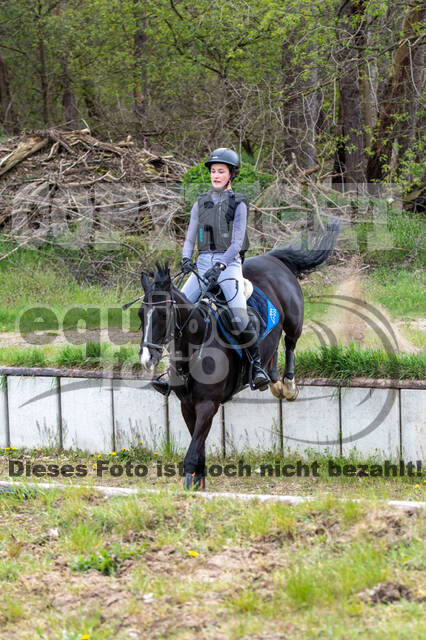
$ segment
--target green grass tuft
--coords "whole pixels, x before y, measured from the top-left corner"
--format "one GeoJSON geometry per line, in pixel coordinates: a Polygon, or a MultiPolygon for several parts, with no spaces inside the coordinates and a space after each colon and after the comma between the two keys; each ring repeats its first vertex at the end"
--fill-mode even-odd
{"type": "MultiPolygon", "coordinates": [[[[356,345],[352,344],[348,347],[340,346],[323,347],[319,349],[309,349],[296,354],[296,377],[322,377],[344,382],[354,377],[401,379],[425,379],[426,357],[421,354],[388,353],[378,350],[363,349],[356,345]]],[[[283,367],[283,355],[279,364],[283,367]]]]}

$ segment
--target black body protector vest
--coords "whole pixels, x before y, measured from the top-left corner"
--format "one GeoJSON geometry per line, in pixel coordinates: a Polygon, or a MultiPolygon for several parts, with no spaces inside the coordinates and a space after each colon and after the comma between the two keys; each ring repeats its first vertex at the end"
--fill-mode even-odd
{"type": "MultiPolygon", "coordinates": [[[[215,204],[211,196],[211,192],[202,193],[198,198],[199,224],[198,228],[197,239],[198,251],[224,252],[228,249],[232,242],[233,225],[236,208],[240,202],[245,202],[247,209],[247,220],[248,218],[249,206],[248,201],[245,195],[241,193],[228,193],[228,198],[215,204]]],[[[242,246],[239,253],[243,261],[245,253],[249,247],[249,240],[246,228],[242,246]]]]}

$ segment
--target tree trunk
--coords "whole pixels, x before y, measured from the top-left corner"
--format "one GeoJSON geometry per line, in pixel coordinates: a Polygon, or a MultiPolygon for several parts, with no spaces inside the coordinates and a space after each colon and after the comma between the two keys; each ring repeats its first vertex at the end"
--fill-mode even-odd
{"type": "Polygon", "coordinates": [[[73,86],[68,67],[67,56],[64,54],[61,58],[62,78],[62,103],[64,108],[63,117],[65,128],[68,128],[72,130],[78,128],[79,113],[76,104],[73,86]]]}
{"type": "Polygon", "coordinates": [[[138,133],[140,133],[141,128],[141,124],[146,112],[146,84],[147,80],[145,55],[146,51],[146,43],[147,39],[146,32],[146,16],[144,3],[140,0],[133,0],[133,11],[136,27],[134,35],[134,83],[133,87],[134,103],[134,111],[138,133]]]}
{"type": "MultiPolygon", "coordinates": [[[[397,168],[405,153],[410,149],[415,151],[416,155],[416,160],[422,160],[418,157],[419,151],[416,152],[415,144],[425,130],[425,115],[421,111],[421,107],[423,92],[423,76],[425,52],[424,44],[420,44],[412,50],[411,61],[411,69],[409,73],[410,77],[407,78],[406,94],[408,114],[408,120],[404,129],[400,132],[397,164],[397,168]]],[[[413,175],[408,178],[413,180],[413,175]]]]}
{"type": "Polygon", "coordinates": [[[39,25],[38,46],[39,51],[40,67],[40,77],[42,101],[42,108],[43,120],[46,126],[50,125],[49,124],[49,88],[47,72],[46,53],[45,45],[40,23],[39,25]]]}
{"type": "Polygon", "coordinates": [[[101,123],[103,119],[103,115],[99,106],[97,102],[96,96],[95,87],[92,80],[88,78],[84,78],[82,81],[83,98],[87,109],[87,113],[89,124],[92,130],[95,130],[97,126],[101,123]]]}
{"type": "MultiPolygon", "coordinates": [[[[401,134],[401,120],[396,118],[405,109],[409,110],[409,101],[417,92],[421,93],[421,80],[421,71],[419,67],[424,57],[422,40],[417,32],[417,25],[425,20],[426,14],[424,6],[418,5],[409,7],[403,21],[401,44],[395,51],[391,71],[383,90],[372,150],[372,154],[368,161],[367,170],[367,177],[368,181],[384,179],[386,172],[385,165],[389,164],[392,152],[392,147],[395,141],[401,134]]],[[[410,136],[403,141],[403,147],[408,148],[410,136]]],[[[411,116],[415,120],[417,113],[411,116]]]]}
{"type": "MultiPolygon", "coordinates": [[[[372,139],[373,131],[375,126],[378,102],[377,101],[377,77],[378,73],[376,60],[368,62],[363,62],[360,71],[361,76],[360,81],[360,85],[362,100],[362,116],[365,127],[364,132],[364,141],[365,147],[370,147],[372,143],[372,139]]],[[[371,33],[367,24],[365,37],[367,46],[369,44],[371,33]]]]}
{"type": "Polygon", "coordinates": [[[319,115],[319,104],[317,91],[318,71],[316,67],[312,69],[309,78],[302,82],[300,75],[304,69],[300,66],[296,66],[290,61],[293,55],[289,48],[295,36],[283,45],[282,54],[282,70],[286,77],[285,97],[283,107],[285,126],[285,145],[284,156],[287,164],[291,164],[295,156],[298,167],[305,169],[312,168],[315,164],[315,133],[316,125],[319,115]],[[286,71],[292,69],[291,77],[286,71]]]}
{"type": "Polygon", "coordinates": [[[363,121],[361,91],[359,69],[362,62],[362,50],[365,45],[365,3],[360,3],[355,0],[349,0],[338,10],[342,19],[338,25],[340,29],[345,28],[347,35],[347,42],[343,41],[337,55],[339,74],[341,134],[343,140],[339,146],[335,163],[335,168],[340,167],[340,176],[334,177],[333,183],[340,182],[352,184],[365,183],[364,158],[364,144],[363,121]],[[359,19],[356,27],[353,22],[354,16],[359,19]],[[347,46],[349,42],[355,46],[347,46]]]}
{"type": "Polygon", "coordinates": [[[19,131],[19,123],[13,107],[13,101],[10,89],[7,61],[0,55],[0,118],[3,129],[7,133],[17,134],[19,131]]]}

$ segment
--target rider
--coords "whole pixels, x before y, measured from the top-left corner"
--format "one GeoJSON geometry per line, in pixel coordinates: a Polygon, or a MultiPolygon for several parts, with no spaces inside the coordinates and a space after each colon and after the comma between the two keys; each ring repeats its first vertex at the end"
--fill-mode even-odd
{"type": "Polygon", "coordinates": [[[222,290],[232,315],[233,332],[247,351],[252,362],[252,385],[254,389],[266,390],[270,378],[261,367],[256,327],[247,310],[243,281],[241,251],[248,248],[248,240],[246,228],[247,220],[247,208],[244,195],[233,193],[231,182],[240,172],[240,159],[236,152],[227,148],[218,148],[211,153],[204,165],[209,169],[212,187],[212,191],[202,194],[192,207],[190,221],[183,249],[182,272],[191,274],[181,290],[191,302],[196,302],[207,287],[217,283],[222,290]],[[196,239],[198,246],[197,266],[199,275],[208,281],[208,285],[201,282],[192,271],[195,265],[191,261],[196,239]],[[239,284],[236,292],[235,279],[239,284]]]}

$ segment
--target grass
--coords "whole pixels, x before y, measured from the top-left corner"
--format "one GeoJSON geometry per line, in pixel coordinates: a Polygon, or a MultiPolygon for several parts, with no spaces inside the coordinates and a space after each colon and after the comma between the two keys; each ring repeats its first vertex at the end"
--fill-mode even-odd
{"type": "MultiPolygon", "coordinates": [[[[308,349],[297,353],[296,362],[296,377],[323,377],[338,380],[344,382],[356,377],[402,379],[425,379],[426,357],[420,354],[387,353],[380,350],[365,349],[352,344],[348,347],[340,346],[322,347],[318,349],[308,349]]],[[[279,366],[280,370],[284,371],[284,354],[280,353],[279,366]]]]}
{"type": "Polygon", "coordinates": [[[93,552],[89,555],[81,555],[74,558],[69,564],[70,570],[81,573],[93,570],[99,571],[101,574],[111,576],[116,575],[124,560],[132,556],[134,552],[129,548],[125,548],[116,545],[110,550],[102,548],[93,552]]]}
{"type": "MultiPolygon", "coordinates": [[[[335,346],[297,351],[296,362],[296,377],[325,377],[343,382],[355,377],[402,379],[424,379],[426,359],[422,354],[387,353],[380,350],[362,348],[352,343],[349,347],[335,346]]],[[[95,343],[89,342],[85,345],[66,345],[62,347],[34,347],[30,348],[10,347],[0,347],[0,364],[7,366],[28,367],[79,367],[83,369],[98,369],[114,367],[123,372],[143,373],[139,360],[139,348],[136,344],[129,347],[120,347],[106,343],[95,343]]],[[[281,350],[277,364],[281,374],[284,370],[284,354],[281,350]]],[[[161,363],[157,370],[164,370],[165,364],[161,363]]]]}
{"type": "Polygon", "coordinates": [[[317,604],[331,604],[337,600],[343,600],[354,594],[385,580],[388,576],[388,569],[386,563],[386,555],[383,548],[370,542],[364,543],[355,541],[337,558],[323,558],[320,548],[317,556],[313,557],[311,562],[307,562],[301,557],[295,558],[289,568],[283,572],[279,571],[274,577],[278,586],[282,584],[286,594],[292,603],[297,607],[312,607],[317,604]]]}
{"type": "MultiPolygon", "coordinates": [[[[250,450],[235,456],[228,452],[227,457],[207,455],[207,486],[210,491],[311,496],[322,496],[322,510],[328,512],[336,507],[337,498],[357,498],[376,501],[399,500],[420,501],[425,499],[426,477],[423,473],[418,474],[415,467],[410,474],[407,466],[400,474],[399,460],[389,460],[387,467],[379,454],[367,457],[360,455],[354,447],[346,456],[336,456],[307,449],[303,455],[287,450],[282,454],[275,451],[261,452],[250,450]],[[227,465],[233,465],[234,477],[226,474],[227,465]],[[295,474],[285,475],[291,464],[295,474]],[[223,472],[217,476],[218,464],[223,472]]],[[[167,489],[173,492],[180,489],[182,480],[179,469],[183,469],[184,452],[169,452],[164,446],[157,455],[138,446],[118,452],[115,456],[111,454],[89,454],[79,451],[59,451],[52,449],[0,449],[0,478],[10,481],[8,459],[26,461],[31,469],[35,464],[56,465],[59,471],[65,463],[75,468],[80,465],[86,470],[87,476],[67,478],[60,476],[59,480],[68,484],[128,486],[144,489],[167,489]],[[112,465],[140,464],[141,456],[141,449],[147,474],[142,477],[132,475],[112,476],[110,472],[112,465]],[[103,463],[103,473],[98,476],[96,465],[99,460],[103,463]],[[166,463],[175,475],[164,475],[166,463]]],[[[100,521],[88,516],[87,500],[77,488],[75,494],[69,494],[60,511],[60,517],[65,526],[61,543],[66,550],[81,554],[97,551],[105,545],[105,536],[117,534],[128,535],[135,529],[147,529],[162,537],[159,529],[176,541],[176,532],[162,529],[161,524],[175,517],[175,511],[161,494],[157,495],[157,512],[161,513],[161,521],[156,520],[152,512],[141,510],[139,499],[131,496],[120,501],[107,502],[100,521]]],[[[288,509],[281,504],[265,508],[262,514],[246,505],[240,524],[248,536],[262,536],[266,530],[273,532],[279,529],[281,538],[293,536],[294,522],[288,509]]],[[[348,522],[354,522],[362,516],[363,504],[347,502],[344,518],[348,522]]],[[[208,526],[203,512],[193,510],[194,528],[199,536],[208,526]]],[[[22,501],[32,499],[44,490],[30,490],[23,485],[18,494],[22,501]]],[[[18,542],[11,541],[11,549],[15,548],[19,556],[21,539],[25,531],[15,532],[18,542]]],[[[220,535],[226,537],[228,528],[224,526],[220,535]]],[[[23,475],[17,482],[27,479],[23,475]]]]}
{"type": "Polygon", "coordinates": [[[188,639],[201,624],[205,640],[221,637],[233,639],[257,636],[267,638],[290,633],[300,638],[331,637],[342,640],[366,637],[375,639],[422,637],[422,573],[426,568],[423,542],[426,531],[425,518],[420,511],[409,517],[378,504],[370,505],[324,498],[292,507],[276,504],[243,503],[233,500],[201,501],[179,491],[107,499],[92,491],[72,488],[60,492],[40,491],[32,500],[21,500],[12,495],[0,495],[0,552],[4,577],[0,613],[3,636],[26,640],[58,638],[74,640],[89,636],[91,640],[130,639],[135,628],[143,637],[188,639]],[[411,595],[390,604],[372,604],[358,596],[385,580],[407,586],[411,595]],[[76,552],[63,543],[71,529],[84,525],[98,532],[100,547],[76,552]],[[18,571],[13,571],[8,549],[15,536],[22,545],[18,571]],[[26,522],[24,533],[16,523],[26,522]],[[57,535],[48,534],[54,527],[57,535]]]}
{"type": "Polygon", "coordinates": [[[135,369],[137,371],[141,369],[139,361],[139,347],[135,345],[128,347],[118,346],[107,343],[96,343],[88,341],[86,345],[66,345],[58,347],[45,346],[24,348],[20,347],[0,347],[0,363],[10,366],[46,367],[78,367],[94,369],[104,366],[135,369]]]}
{"type": "Polygon", "coordinates": [[[380,267],[374,270],[366,282],[367,295],[371,301],[376,301],[385,307],[390,313],[393,318],[397,317],[404,318],[417,318],[426,316],[426,310],[425,281],[424,271],[420,269],[412,270],[401,268],[380,267]]]}
{"type": "MultiPolygon", "coordinates": [[[[0,286],[2,302],[0,312],[0,331],[34,330],[34,315],[42,316],[38,327],[46,330],[57,331],[59,327],[63,329],[77,329],[77,319],[82,315],[88,329],[103,327],[121,327],[123,321],[134,330],[139,326],[137,308],[133,307],[125,312],[121,311],[120,305],[139,296],[141,292],[139,275],[142,268],[150,268],[157,255],[149,258],[144,237],[130,236],[126,238],[127,249],[124,245],[118,250],[110,253],[102,269],[97,271],[93,267],[105,254],[94,249],[72,250],[55,245],[46,244],[34,249],[21,249],[0,262],[0,286]]],[[[12,250],[15,245],[0,233],[0,257],[12,250]]],[[[175,252],[168,249],[165,253],[171,262],[175,252]]]]}

